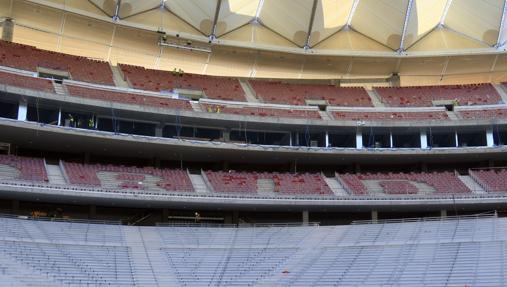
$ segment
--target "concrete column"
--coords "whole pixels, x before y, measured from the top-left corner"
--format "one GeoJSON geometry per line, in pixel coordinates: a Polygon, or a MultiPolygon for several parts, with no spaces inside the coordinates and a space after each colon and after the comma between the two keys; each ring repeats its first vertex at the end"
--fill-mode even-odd
{"type": "Polygon", "coordinates": [[[420,133],[420,146],[423,150],[424,149],[428,148],[427,134],[425,130],[421,130],[420,133]]]}
{"type": "Polygon", "coordinates": [[[14,212],[18,212],[19,210],[19,204],[20,206],[19,200],[12,200],[11,205],[11,210],[14,212]]]}
{"type": "Polygon", "coordinates": [[[232,218],[232,223],[235,224],[239,224],[239,211],[233,211],[232,218]]]}
{"type": "Polygon", "coordinates": [[[376,223],[378,220],[378,211],[376,210],[372,210],[371,213],[371,218],[372,222],[376,223]]]}
{"type": "Polygon", "coordinates": [[[228,129],[226,130],[224,130],[223,133],[223,140],[226,142],[230,141],[230,130],[228,129]]]}
{"type": "Polygon", "coordinates": [[[62,114],[61,108],[59,108],[58,117],[58,121],[57,125],[60,126],[61,126],[61,122],[62,114]]]}
{"type": "Polygon", "coordinates": [[[356,132],[356,148],[358,149],[362,149],[363,147],[363,138],[362,133],[360,129],[359,128],[356,132]]]}
{"type": "Polygon", "coordinates": [[[457,131],[455,131],[455,146],[458,147],[459,145],[459,140],[457,131]]]}
{"type": "Polygon", "coordinates": [[[494,145],[494,141],[493,130],[494,129],[490,128],[486,130],[486,138],[487,146],[489,147],[493,147],[494,145]]]}
{"type": "Polygon", "coordinates": [[[302,213],[302,222],[304,226],[305,224],[305,226],[309,224],[309,212],[306,210],[305,209],[302,213]]]}
{"type": "Polygon", "coordinates": [[[90,205],[89,208],[89,218],[92,219],[96,218],[96,206],[94,205],[90,205]]]}
{"type": "Polygon", "coordinates": [[[27,102],[25,101],[21,101],[19,102],[18,111],[18,116],[17,120],[24,121],[28,120],[27,119],[27,102]]]}
{"type": "Polygon", "coordinates": [[[445,210],[441,210],[440,213],[440,214],[442,218],[446,218],[447,216],[447,210],[443,209],[445,210]]]}
{"type": "Polygon", "coordinates": [[[330,132],[326,131],[325,136],[325,146],[326,148],[329,147],[329,133],[330,132]]]}
{"type": "Polygon", "coordinates": [[[163,133],[163,124],[160,124],[156,126],[155,129],[155,137],[162,137],[163,133]]]}
{"type": "Polygon", "coordinates": [[[6,18],[3,23],[2,36],[1,40],[12,42],[13,38],[14,23],[12,19],[10,18],[6,18]]]}
{"type": "Polygon", "coordinates": [[[167,208],[163,208],[162,211],[162,222],[167,222],[168,220],[169,210],[167,208]]]}
{"type": "Polygon", "coordinates": [[[390,135],[390,148],[393,148],[393,136],[391,131],[389,135],[390,135]]]}
{"type": "Polygon", "coordinates": [[[290,133],[289,134],[289,146],[293,146],[293,136],[292,132],[290,133]]]}

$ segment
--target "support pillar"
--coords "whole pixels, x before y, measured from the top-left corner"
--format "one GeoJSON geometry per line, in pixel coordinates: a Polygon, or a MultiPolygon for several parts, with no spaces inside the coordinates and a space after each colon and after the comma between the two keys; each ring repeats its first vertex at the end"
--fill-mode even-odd
{"type": "Polygon", "coordinates": [[[455,131],[455,146],[458,147],[459,145],[459,139],[457,131],[455,131]]]}
{"type": "Polygon", "coordinates": [[[95,219],[96,217],[96,206],[94,205],[90,205],[89,208],[89,218],[91,219],[95,219]]]}
{"type": "Polygon", "coordinates": [[[428,147],[427,134],[425,130],[421,130],[420,135],[420,147],[423,149],[427,149],[428,147]]]}
{"type": "Polygon", "coordinates": [[[223,133],[223,141],[225,142],[229,142],[230,140],[230,130],[228,129],[226,130],[224,130],[223,133]]]}
{"type": "Polygon", "coordinates": [[[160,124],[156,126],[155,129],[155,137],[162,137],[163,135],[163,124],[160,124]]]}
{"type": "Polygon", "coordinates": [[[378,221],[378,211],[376,210],[372,210],[371,213],[371,219],[373,223],[377,223],[378,221]]]}
{"type": "Polygon", "coordinates": [[[486,139],[487,147],[494,147],[494,141],[493,130],[494,129],[490,128],[486,130],[486,139]]]}
{"type": "Polygon", "coordinates": [[[325,136],[325,146],[326,148],[329,147],[329,133],[330,132],[326,131],[325,136]]]}
{"type": "Polygon", "coordinates": [[[302,213],[302,222],[304,226],[307,226],[309,223],[309,214],[308,210],[304,210],[302,213]]]}
{"type": "Polygon", "coordinates": [[[12,18],[6,18],[3,23],[2,28],[2,40],[12,42],[13,38],[14,23],[12,18]]]}
{"type": "Polygon", "coordinates": [[[28,120],[27,119],[27,112],[28,106],[27,108],[27,103],[28,102],[20,100],[22,101],[19,101],[18,110],[18,115],[17,120],[24,121],[28,120]]]}
{"type": "Polygon", "coordinates": [[[166,222],[168,221],[169,211],[167,208],[163,208],[162,211],[162,222],[166,222]]]}
{"type": "Polygon", "coordinates": [[[19,210],[19,204],[20,206],[19,200],[12,200],[11,204],[11,208],[12,212],[17,213],[19,210]]]}
{"type": "Polygon", "coordinates": [[[363,147],[363,138],[362,133],[360,129],[359,128],[356,132],[356,148],[358,149],[362,149],[363,147]]]}

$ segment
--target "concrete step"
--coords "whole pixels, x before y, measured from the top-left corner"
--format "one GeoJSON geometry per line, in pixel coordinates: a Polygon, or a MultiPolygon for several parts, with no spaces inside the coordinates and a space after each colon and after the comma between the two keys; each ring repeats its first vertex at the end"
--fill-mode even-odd
{"type": "Polygon", "coordinates": [[[324,176],[323,178],[329,187],[336,196],[348,196],[349,194],[342,185],[337,179],[338,178],[329,178],[324,176]]]}
{"type": "Polygon", "coordinates": [[[459,119],[455,113],[450,111],[446,111],[447,115],[448,115],[449,119],[454,120],[459,120],[459,119]]]}
{"type": "Polygon", "coordinates": [[[319,111],[319,113],[322,119],[325,120],[332,120],[333,118],[325,111],[319,111]]]}
{"type": "MultiPolygon", "coordinates": [[[[363,183],[371,195],[383,196],[383,195],[388,196],[392,196],[384,193],[383,189],[380,185],[379,182],[385,180],[362,180],[363,183]]],[[[429,194],[436,192],[435,188],[424,183],[417,182],[413,181],[408,181],[412,184],[416,187],[417,187],[419,196],[420,195],[429,194]]]]}
{"type": "Polygon", "coordinates": [[[486,193],[486,192],[471,176],[465,175],[461,175],[457,177],[471,190],[472,190],[473,193],[482,194],[486,193]]]}
{"type": "Polygon", "coordinates": [[[49,183],[54,184],[58,184],[63,185],[67,184],[63,173],[59,165],[53,165],[47,164],[46,167],[49,183]]]}
{"type": "Polygon", "coordinates": [[[201,112],[203,112],[202,108],[199,103],[194,101],[190,101],[192,107],[194,111],[201,112]]]}
{"type": "Polygon", "coordinates": [[[57,94],[61,95],[65,95],[68,94],[67,91],[66,87],[63,85],[59,83],[56,83],[54,80],[53,82],[53,86],[56,93],[57,94]]]}
{"type": "Polygon", "coordinates": [[[258,103],[261,101],[256,97],[256,93],[246,79],[239,79],[240,84],[243,89],[244,93],[245,91],[245,96],[248,102],[251,102],[258,103]]]}
{"type": "Polygon", "coordinates": [[[501,96],[503,103],[507,103],[507,88],[501,84],[492,84],[493,86],[499,94],[501,96]]]}
{"type": "Polygon", "coordinates": [[[275,195],[274,189],[275,189],[274,181],[271,179],[258,179],[257,182],[257,192],[258,194],[267,195],[271,195],[271,196],[275,195]]]}
{"type": "Polygon", "coordinates": [[[130,87],[127,81],[124,79],[123,74],[119,66],[112,66],[112,65],[110,66],[113,74],[113,80],[116,86],[119,87],[126,88],[130,88],[130,87]]]}
{"type": "Polygon", "coordinates": [[[374,89],[366,89],[367,92],[371,100],[374,107],[385,107],[385,106],[380,99],[379,95],[377,93],[374,89]]]}
{"type": "Polygon", "coordinates": [[[202,175],[198,174],[190,174],[189,176],[195,191],[198,193],[206,193],[210,192],[204,179],[202,175]]]}

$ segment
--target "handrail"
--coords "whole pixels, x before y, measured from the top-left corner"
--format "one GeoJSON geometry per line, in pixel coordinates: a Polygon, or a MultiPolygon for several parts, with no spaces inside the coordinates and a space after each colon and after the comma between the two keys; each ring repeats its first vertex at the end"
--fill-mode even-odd
{"type": "Polygon", "coordinates": [[[355,220],[351,222],[352,225],[373,224],[381,224],[402,223],[419,222],[438,221],[447,220],[445,221],[456,220],[464,220],[484,218],[498,218],[496,211],[492,212],[488,212],[471,215],[448,216],[442,217],[444,216],[438,217],[431,217],[409,218],[398,219],[368,220],[355,220]]]}

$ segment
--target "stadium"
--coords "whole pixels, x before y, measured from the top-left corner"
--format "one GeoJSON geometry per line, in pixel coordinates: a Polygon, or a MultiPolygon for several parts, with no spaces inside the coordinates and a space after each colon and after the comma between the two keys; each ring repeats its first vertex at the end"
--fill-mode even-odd
{"type": "Polygon", "coordinates": [[[507,218],[507,0],[0,0],[0,286],[507,286],[507,218]]]}

